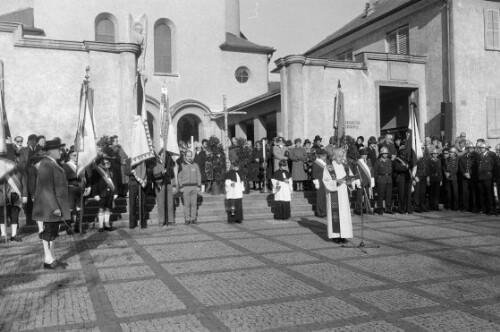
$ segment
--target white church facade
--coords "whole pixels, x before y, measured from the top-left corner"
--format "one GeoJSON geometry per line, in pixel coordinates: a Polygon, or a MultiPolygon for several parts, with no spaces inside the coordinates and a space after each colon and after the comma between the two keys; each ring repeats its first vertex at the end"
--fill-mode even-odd
{"type": "Polygon", "coordinates": [[[227,106],[238,104],[268,91],[268,62],[275,49],[251,43],[241,32],[239,0],[182,0],[135,2],[124,0],[95,0],[91,1],[69,0],[19,0],[0,3],[0,59],[3,69],[5,103],[12,134],[26,136],[32,133],[43,134],[48,137],[60,136],[65,142],[73,142],[77,124],[80,86],[85,74],[85,67],[90,66],[90,83],[95,91],[95,114],[97,136],[117,134],[125,149],[130,145],[130,136],[135,109],[134,90],[138,58],[142,55],[145,62],[147,111],[153,138],[158,142],[160,88],[167,86],[173,123],[178,129],[178,140],[185,140],[192,136],[199,140],[214,135],[222,138],[221,122],[213,121],[223,109],[223,96],[226,96],[227,106]],[[134,38],[131,21],[138,20],[144,14],[146,18],[141,31],[146,36],[145,43],[139,45],[134,38]]]}

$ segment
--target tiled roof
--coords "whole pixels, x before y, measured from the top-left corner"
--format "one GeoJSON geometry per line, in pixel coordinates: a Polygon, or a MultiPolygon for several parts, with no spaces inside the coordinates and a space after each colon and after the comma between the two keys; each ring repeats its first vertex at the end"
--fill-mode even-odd
{"type": "Polygon", "coordinates": [[[242,38],[231,33],[226,33],[226,39],[225,43],[221,44],[220,47],[222,50],[229,51],[237,52],[252,53],[271,54],[275,52],[275,49],[271,47],[263,46],[256,44],[251,42],[246,39],[242,38]]]}
{"type": "Polygon", "coordinates": [[[408,6],[422,0],[378,0],[374,6],[373,6],[368,15],[364,12],[347,24],[304,53],[304,55],[308,56],[328,45],[360,29],[396,12],[408,6]]]}

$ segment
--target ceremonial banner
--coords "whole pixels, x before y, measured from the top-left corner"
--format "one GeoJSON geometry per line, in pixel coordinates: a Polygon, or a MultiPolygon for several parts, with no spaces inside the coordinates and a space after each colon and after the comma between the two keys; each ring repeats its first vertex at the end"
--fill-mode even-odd
{"type": "Polygon", "coordinates": [[[166,151],[170,152],[172,158],[175,162],[180,156],[180,152],[176,138],[176,132],[173,125],[169,106],[169,102],[168,91],[166,87],[161,88],[161,101],[160,105],[161,127],[162,146],[166,151]]]}
{"type": "Polygon", "coordinates": [[[80,99],[80,117],[75,142],[75,150],[78,154],[77,165],[77,177],[93,162],[97,155],[96,135],[95,131],[93,111],[93,91],[86,82],[82,84],[80,99]],[[84,100],[83,109],[82,108],[82,99],[84,100]]]}
{"type": "Polygon", "coordinates": [[[4,85],[3,66],[3,62],[0,61],[0,125],[0,157],[0,176],[0,180],[4,178],[7,174],[7,181],[10,177],[9,173],[15,168],[16,164],[13,160],[8,159],[8,157],[14,158],[13,154],[12,147],[8,150],[7,143],[7,137],[10,137],[10,130],[8,125],[5,107],[4,98],[4,85]]]}
{"type": "Polygon", "coordinates": [[[422,146],[422,142],[420,138],[420,134],[418,128],[417,120],[413,108],[410,111],[410,116],[407,135],[407,139],[405,147],[405,152],[408,157],[408,161],[411,167],[415,166],[417,160],[423,156],[422,146]]]}
{"type": "Polygon", "coordinates": [[[336,140],[336,143],[340,146],[344,140],[345,136],[345,120],[344,99],[344,95],[339,79],[338,85],[337,94],[335,98],[334,113],[334,130],[335,128],[334,136],[336,140]]]}
{"type": "Polygon", "coordinates": [[[138,75],[135,92],[137,99],[137,105],[138,109],[135,118],[132,131],[131,163],[132,171],[138,182],[143,186],[145,186],[147,181],[146,176],[146,168],[145,161],[151,158],[155,158],[152,143],[147,122],[146,111],[146,107],[144,79],[141,75],[138,75]]]}

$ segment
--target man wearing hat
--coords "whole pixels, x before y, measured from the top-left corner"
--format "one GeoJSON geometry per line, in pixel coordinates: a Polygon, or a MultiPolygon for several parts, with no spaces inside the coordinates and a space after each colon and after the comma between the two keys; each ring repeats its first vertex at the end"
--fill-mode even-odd
{"type": "Polygon", "coordinates": [[[99,232],[108,231],[114,231],[110,223],[110,218],[114,200],[118,195],[118,184],[111,168],[111,161],[115,158],[105,153],[96,159],[96,165],[92,171],[89,183],[94,198],[99,204],[98,218],[99,228],[99,232]]]}
{"type": "Polygon", "coordinates": [[[307,154],[306,149],[302,146],[302,142],[300,138],[294,140],[295,146],[289,150],[290,152],[290,158],[292,162],[292,173],[291,175],[294,183],[294,187],[299,191],[303,191],[304,186],[303,185],[307,178],[307,174],[305,170],[305,163],[307,160],[307,154]]]}
{"type": "Polygon", "coordinates": [[[425,146],[422,146],[422,157],[418,158],[416,165],[416,171],[413,180],[415,182],[414,189],[414,202],[415,212],[421,213],[422,212],[427,212],[426,196],[427,190],[427,186],[429,179],[429,157],[425,146]]]}
{"type": "Polygon", "coordinates": [[[474,210],[475,204],[475,191],[474,186],[476,181],[472,181],[472,177],[474,165],[474,153],[475,148],[473,143],[467,140],[464,150],[465,153],[459,157],[458,164],[458,171],[459,193],[459,201],[461,201],[461,207],[462,211],[471,212],[474,210]]]}
{"type": "Polygon", "coordinates": [[[329,140],[329,144],[325,147],[325,149],[327,152],[327,159],[329,162],[333,161],[333,155],[334,151],[336,148],[335,140],[335,136],[331,136],[329,140]]]}
{"type": "Polygon", "coordinates": [[[376,162],[374,166],[374,174],[375,182],[377,189],[378,196],[377,203],[377,208],[376,212],[380,215],[383,215],[384,211],[383,207],[383,203],[385,200],[386,207],[385,212],[389,214],[395,214],[392,210],[392,162],[389,156],[390,153],[387,147],[381,147],[379,158],[376,162]]]}
{"type": "Polygon", "coordinates": [[[446,183],[446,189],[448,208],[454,210],[458,210],[458,181],[457,177],[458,167],[458,151],[455,147],[451,147],[449,151],[450,157],[444,160],[444,164],[443,166],[446,183]]]}
{"type": "Polygon", "coordinates": [[[66,264],[56,260],[54,254],[54,241],[58,236],[60,221],[71,218],[68,203],[68,185],[64,170],[58,165],[57,161],[61,156],[61,152],[60,148],[66,145],[56,140],[48,140],[42,149],[48,154],[41,160],[39,167],[35,192],[32,218],[43,222],[43,231],[39,233],[39,237],[42,241],[44,249],[44,269],[56,269],[65,268],[66,264]]]}
{"type": "Polygon", "coordinates": [[[494,197],[492,197],[492,191],[493,173],[495,166],[495,162],[491,153],[488,149],[487,144],[483,142],[476,143],[479,150],[477,157],[477,161],[478,197],[479,201],[480,213],[490,214],[495,212],[495,206],[494,197]]]}
{"type": "Polygon", "coordinates": [[[316,216],[321,217],[325,217],[327,212],[326,209],[326,194],[324,184],[322,180],[325,167],[326,167],[327,153],[325,149],[320,149],[317,153],[317,157],[312,166],[312,177],[313,181],[316,191],[316,216]]]}
{"type": "Polygon", "coordinates": [[[433,210],[439,211],[440,188],[442,184],[442,167],[441,160],[438,158],[439,154],[439,149],[434,149],[430,151],[431,157],[429,164],[429,181],[428,183],[429,187],[429,191],[430,209],[433,210]]]}
{"type": "Polygon", "coordinates": [[[313,145],[312,148],[315,154],[317,155],[322,148],[323,150],[323,145],[321,144],[322,140],[322,138],[318,135],[316,135],[313,141],[313,145]]]}
{"type": "MultiPolygon", "coordinates": [[[[283,137],[278,137],[276,141],[276,146],[275,144],[272,148],[273,164],[273,172],[278,170],[279,168],[279,162],[282,160],[288,161],[288,157],[286,156],[288,152],[288,148],[286,147],[285,146],[285,142],[283,137]]],[[[288,165],[285,169],[288,171],[288,165]]]]}

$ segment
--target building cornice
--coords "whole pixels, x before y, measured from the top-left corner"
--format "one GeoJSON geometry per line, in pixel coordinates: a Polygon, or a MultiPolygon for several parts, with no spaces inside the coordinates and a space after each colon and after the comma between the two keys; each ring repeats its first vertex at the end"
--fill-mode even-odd
{"type": "Polygon", "coordinates": [[[427,57],[428,56],[395,54],[386,53],[366,52],[356,54],[356,59],[362,58],[365,63],[368,60],[385,61],[404,62],[408,63],[425,64],[427,63],[427,57]]]}
{"type": "Polygon", "coordinates": [[[277,68],[272,71],[272,73],[278,73],[283,67],[287,67],[293,64],[298,64],[308,66],[320,66],[326,68],[337,68],[359,70],[365,70],[367,69],[364,63],[325,59],[313,58],[309,58],[302,55],[290,55],[283,58],[279,58],[279,59],[275,61],[277,68]]]}

